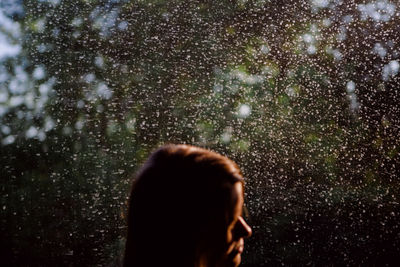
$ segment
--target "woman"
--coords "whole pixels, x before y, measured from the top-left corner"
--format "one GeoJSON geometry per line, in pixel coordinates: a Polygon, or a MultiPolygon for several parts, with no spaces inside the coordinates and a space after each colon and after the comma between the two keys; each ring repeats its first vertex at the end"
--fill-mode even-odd
{"type": "Polygon", "coordinates": [[[133,185],[129,203],[128,226],[128,231],[124,259],[124,266],[142,267],[151,266],[218,267],[239,266],[244,245],[243,239],[251,235],[251,230],[242,217],[243,195],[243,178],[238,167],[234,162],[219,154],[200,148],[187,145],[167,145],[160,148],[152,154],[137,175],[133,185]]]}

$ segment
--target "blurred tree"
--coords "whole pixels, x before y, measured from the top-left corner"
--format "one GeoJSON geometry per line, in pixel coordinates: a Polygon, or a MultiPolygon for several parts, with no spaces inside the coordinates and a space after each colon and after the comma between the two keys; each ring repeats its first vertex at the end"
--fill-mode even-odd
{"type": "Polygon", "coordinates": [[[355,265],[387,263],[398,258],[399,229],[396,219],[398,215],[399,123],[399,20],[398,5],[385,1],[165,1],[91,1],[23,0],[3,14],[18,27],[14,34],[3,27],[0,31],[20,45],[21,51],[14,57],[1,59],[0,96],[2,195],[1,234],[4,258],[11,265],[117,265],[125,230],[124,211],[131,175],[152,149],[165,142],[181,142],[204,146],[227,154],[239,162],[248,178],[248,204],[255,232],[243,266],[282,265],[355,265]]]}

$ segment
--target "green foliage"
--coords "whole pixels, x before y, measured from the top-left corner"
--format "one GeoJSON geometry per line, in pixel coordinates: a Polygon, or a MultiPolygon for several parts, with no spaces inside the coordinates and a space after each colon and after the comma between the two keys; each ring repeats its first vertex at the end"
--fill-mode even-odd
{"type": "Polygon", "coordinates": [[[398,225],[395,219],[399,216],[398,197],[400,101],[399,74],[389,65],[399,63],[398,36],[399,15],[393,15],[387,20],[377,21],[361,12],[362,5],[347,0],[321,7],[319,1],[244,1],[48,1],[22,0],[23,12],[7,13],[10,20],[19,23],[21,52],[14,58],[1,59],[0,91],[7,93],[7,100],[0,102],[1,140],[1,237],[5,262],[11,265],[118,265],[125,232],[125,204],[133,174],[153,149],[163,143],[189,143],[206,147],[228,155],[239,163],[247,179],[247,197],[254,233],[244,258],[244,266],[280,265],[372,265],[398,259],[399,251],[398,225]],[[376,46],[378,42],[387,53],[380,57],[376,46]]]}

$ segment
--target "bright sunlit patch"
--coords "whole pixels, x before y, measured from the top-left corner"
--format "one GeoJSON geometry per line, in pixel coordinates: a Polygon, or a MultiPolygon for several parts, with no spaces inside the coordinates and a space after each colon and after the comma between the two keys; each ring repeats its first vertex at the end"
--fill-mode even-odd
{"type": "Polygon", "coordinates": [[[315,54],[317,50],[315,46],[314,45],[310,45],[307,49],[307,53],[310,54],[315,54]]]}
{"type": "Polygon", "coordinates": [[[312,0],[312,4],[317,7],[322,8],[324,8],[328,6],[330,2],[329,0],[312,0]]]}
{"type": "Polygon", "coordinates": [[[8,136],[2,140],[2,144],[4,145],[8,145],[14,143],[15,139],[15,136],[11,135],[8,136]]]}
{"type": "Polygon", "coordinates": [[[260,48],[261,53],[266,54],[268,54],[270,51],[269,47],[266,45],[261,45],[260,48]]]}
{"type": "Polygon", "coordinates": [[[0,103],[6,102],[8,100],[9,96],[8,92],[6,91],[0,91],[0,103]]]}
{"type": "Polygon", "coordinates": [[[26,131],[25,136],[26,134],[26,138],[31,138],[36,137],[38,133],[38,129],[36,127],[32,126],[26,131]]]}
{"type": "Polygon", "coordinates": [[[246,118],[251,114],[251,110],[250,106],[246,104],[241,104],[239,108],[238,115],[240,118],[246,118]]]}
{"type": "Polygon", "coordinates": [[[388,63],[388,64],[383,67],[382,73],[382,77],[385,81],[389,80],[389,78],[398,74],[400,67],[399,61],[393,60],[388,63]]]}
{"type": "Polygon", "coordinates": [[[97,87],[97,92],[98,96],[99,96],[104,99],[110,99],[112,97],[113,93],[105,83],[99,83],[97,87]]]}
{"type": "Polygon", "coordinates": [[[311,34],[307,33],[306,35],[305,33],[302,37],[303,41],[307,43],[312,43],[314,40],[314,38],[311,34]]]}
{"type": "Polygon", "coordinates": [[[37,69],[36,67],[33,73],[33,77],[37,80],[43,79],[45,76],[45,71],[43,67],[42,66],[38,66],[37,69]]]}
{"type": "Polygon", "coordinates": [[[387,52],[387,50],[383,47],[381,43],[376,43],[374,46],[374,47],[373,51],[377,54],[382,58],[384,58],[386,56],[387,52]]]}
{"type": "Polygon", "coordinates": [[[21,51],[21,47],[18,45],[12,45],[5,43],[2,41],[1,40],[1,34],[0,37],[0,59],[8,57],[11,57],[16,55],[21,51]]]}
{"type": "Polygon", "coordinates": [[[389,21],[395,14],[396,10],[396,6],[393,4],[385,0],[386,1],[377,1],[371,2],[367,4],[359,4],[358,7],[358,11],[359,9],[361,19],[364,20],[370,18],[376,21],[389,21]]]}
{"type": "Polygon", "coordinates": [[[347,81],[346,88],[347,92],[349,93],[353,93],[355,90],[355,83],[353,81],[349,81],[348,83],[347,81]]]}

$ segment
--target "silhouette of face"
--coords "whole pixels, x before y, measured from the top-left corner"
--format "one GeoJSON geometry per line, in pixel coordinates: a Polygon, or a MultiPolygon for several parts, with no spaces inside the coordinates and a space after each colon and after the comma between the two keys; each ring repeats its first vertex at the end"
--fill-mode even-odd
{"type": "Polygon", "coordinates": [[[241,259],[241,254],[244,248],[244,238],[251,236],[252,230],[242,217],[242,211],[244,199],[243,198],[243,188],[242,183],[238,182],[234,184],[233,193],[236,199],[233,209],[233,215],[227,229],[226,238],[226,251],[224,256],[222,262],[221,266],[228,267],[236,267],[240,265],[241,259]]]}

